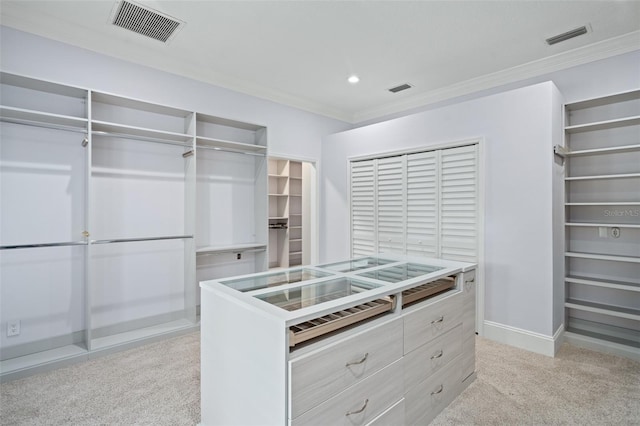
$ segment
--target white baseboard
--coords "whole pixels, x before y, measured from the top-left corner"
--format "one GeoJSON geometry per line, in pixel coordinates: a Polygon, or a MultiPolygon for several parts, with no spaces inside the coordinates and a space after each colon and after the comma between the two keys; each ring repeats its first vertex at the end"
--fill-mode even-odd
{"type": "Polygon", "coordinates": [[[483,337],[498,342],[548,356],[554,357],[563,341],[564,335],[564,325],[558,328],[553,336],[549,336],[489,321],[484,321],[483,337]]]}

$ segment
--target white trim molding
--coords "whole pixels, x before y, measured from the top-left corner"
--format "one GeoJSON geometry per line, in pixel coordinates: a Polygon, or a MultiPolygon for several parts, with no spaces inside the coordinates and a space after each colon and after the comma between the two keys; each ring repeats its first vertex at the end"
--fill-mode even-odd
{"type": "Polygon", "coordinates": [[[490,321],[484,321],[483,332],[483,337],[494,341],[548,356],[554,357],[561,345],[564,339],[564,325],[560,326],[553,336],[549,336],[542,334],[490,321]]]}

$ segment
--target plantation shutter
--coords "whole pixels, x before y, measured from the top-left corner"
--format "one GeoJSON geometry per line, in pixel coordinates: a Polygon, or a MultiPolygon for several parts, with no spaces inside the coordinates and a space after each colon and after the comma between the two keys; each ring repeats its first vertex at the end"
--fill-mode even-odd
{"type": "Polygon", "coordinates": [[[404,202],[405,196],[404,185],[405,155],[378,159],[377,168],[377,210],[378,252],[383,253],[393,253],[404,254],[404,223],[405,209],[404,202]]]}
{"type": "Polygon", "coordinates": [[[406,215],[406,254],[416,256],[438,257],[438,208],[439,197],[438,192],[437,151],[412,154],[407,156],[406,215]]]}
{"type": "Polygon", "coordinates": [[[376,252],[375,242],[376,236],[376,220],[375,215],[376,211],[375,194],[375,160],[368,160],[364,161],[351,162],[351,224],[352,256],[358,256],[371,254],[376,252]]]}
{"type": "Polygon", "coordinates": [[[477,212],[477,145],[441,150],[440,183],[440,232],[441,236],[440,247],[440,257],[446,259],[473,262],[477,261],[477,231],[478,227],[477,212]]]}

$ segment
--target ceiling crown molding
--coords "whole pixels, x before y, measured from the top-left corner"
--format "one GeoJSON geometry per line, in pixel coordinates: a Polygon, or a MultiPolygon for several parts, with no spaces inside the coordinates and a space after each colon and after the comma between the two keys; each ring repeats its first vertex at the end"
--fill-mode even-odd
{"type": "Polygon", "coordinates": [[[425,106],[457,97],[554,72],[580,65],[638,50],[640,50],[640,31],[635,31],[621,36],[602,41],[561,53],[539,60],[531,62],[445,87],[440,89],[416,95],[394,103],[388,104],[382,107],[365,110],[353,115],[349,121],[354,124],[369,120],[374,120],[388,115],[400,113],[411,109],[425,106]]]}

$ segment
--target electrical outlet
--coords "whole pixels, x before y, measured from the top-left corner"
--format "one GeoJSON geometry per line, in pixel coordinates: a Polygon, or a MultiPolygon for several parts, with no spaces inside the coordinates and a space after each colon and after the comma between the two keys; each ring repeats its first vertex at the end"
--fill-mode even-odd
{"type": "Polygon", "coordinates": [[[7,326],[7,337],[16,336],[20,334],[20,320],[11,320],[13,321],[8,321],[7,326]]]}

